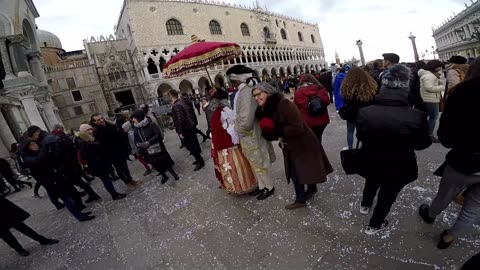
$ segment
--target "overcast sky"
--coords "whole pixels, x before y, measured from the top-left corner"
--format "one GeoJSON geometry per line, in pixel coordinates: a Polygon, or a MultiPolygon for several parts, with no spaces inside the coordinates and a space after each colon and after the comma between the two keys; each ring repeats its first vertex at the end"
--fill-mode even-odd
{"type": "MultiPolygon", "coordinates": [[[[413,51],[408,37],[410,32],[417,36],[417,46],[420,54],[426,50],[432,51],[431,47],[435,45],[432,35],[431,27],[438,25],[453,14],[465,9],[464,0],[315,0],[258,0],[263,7],[271,11],[303,19],[309,22],[318,23],[326,55],[326,59],[329,63],[333,61],[337,51],[342,61],[353,57],[360,58],[358,48],[355,44],[357,39],[362,39],[366,61],[381,57],[383,52],[395,52],[399,54],[402,61],[413,61],[413,51]]],[[[37,22],[38,28],[55,33],[61,39],[64,49],[68,51],[83,48],[82,41],[87,37],[113,34],[113,28],[118,18],[123,0],[33,0],[40,14],[37,22]]],[[[224,2],[239,3],[252,6],[252,0],[220,0],[224,2]]],[[[469,5],[471,0],[465,0],[469,5]]],[[[433,58],[431,54],[426,58],[433,58]]]]}

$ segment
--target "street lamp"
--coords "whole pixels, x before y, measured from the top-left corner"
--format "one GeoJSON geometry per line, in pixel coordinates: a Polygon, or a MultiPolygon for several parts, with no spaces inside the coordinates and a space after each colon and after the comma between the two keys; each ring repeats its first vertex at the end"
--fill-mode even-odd
{"type": "Polygon", "coordinates": [[[357,47],[358,45],[361,61],[363,67],[365,64],[365,60],[362,47],[363,43],[361,40],[357,40],[356,43],[357,47]]]}

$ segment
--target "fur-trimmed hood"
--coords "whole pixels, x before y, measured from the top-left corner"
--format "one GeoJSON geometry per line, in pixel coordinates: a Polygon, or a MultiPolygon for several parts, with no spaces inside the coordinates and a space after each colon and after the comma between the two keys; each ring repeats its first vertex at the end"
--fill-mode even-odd
{"type": "Polygon", "coordinates": [[[463,74],[464,77],[467,73],[470,65],[466,64],[452,64],[449,69],[450,70],[458,70],[464,73],[463,74]]]}
{"type": "Polygon", "coordinates": [[[87,142],[91,142],[95,141],[95,138],[91,135],[85,132],[79,132],[75,135],[78,137],[83,140],[87,142]]]}
{"type": "Polygon", "coordinates": [[[408,88],[410,84],[409,85],[410,79],[410,70],[407,66],[400,64],[396,64],[387,69],[382,76],[382,85],[384,85],[388,87],[389,88],[408,88]]]}

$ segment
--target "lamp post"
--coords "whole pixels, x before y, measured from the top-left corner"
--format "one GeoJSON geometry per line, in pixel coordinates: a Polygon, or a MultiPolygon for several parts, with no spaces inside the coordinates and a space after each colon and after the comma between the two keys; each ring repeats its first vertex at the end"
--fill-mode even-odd
{"type": "Polygon", "coordinates": [[[413,32],[411,32],[408,38],[411,40],[413,49],[414,51],[414,55],[415,61],[419,61],[419,57],[417,49],[416,42],[415,43],[416,36],[411,33],[413,32]]]}
{"type": "Polygon", "coordinates": [[[361,40],[357,40],[356,43],[357,47],[358,46],[360,54],[361,62],[362,66],[366,65],[365,64],[365,60],[362,47],[363,43],[361,40]]]}

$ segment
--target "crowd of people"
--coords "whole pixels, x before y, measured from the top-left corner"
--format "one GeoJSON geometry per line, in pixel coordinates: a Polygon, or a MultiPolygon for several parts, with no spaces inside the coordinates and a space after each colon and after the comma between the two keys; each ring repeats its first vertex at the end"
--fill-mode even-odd
{"type": "MultiPolygon", "coordinates": [[[[318,191],[317,185],[323,183],[333,170],[322,144],[322,136],[330,120],[328,106],[334,102],[336,112],[346,121],[347,145],[344,150],[358,149],[361,156],[358,174],[366,179],[359,210],[360,214],[370,214],[374,199],[378,197],[365,233],[372,235],[388,227],[387,215],[404,187],[418,178],[418,167],[415,151],[423,150],[438,142],[451,149],[436,174],[442,177],[437,195],[430,205],[426,204],[419,206],[419,214],[425,222],[430,224],[458,196],[464,196],[463,205],[454,227],[441,233],[438,248],[448,248],[454,240],[467,232],[480,217],[480,126],[476,125],[479,112],[476,105],[480,99],[478,88],[480,77],[480,57],[467,65],[467,59],[454,55],[447,64],[438,60],[422,61],[412,64],[400,64],[400,57],[393,53],[388,53],[364,67],[343,66],[334,72],[323,70],[318,74],[303,74],[297,78],[292,77],[283,82],[283,91],[270,82],[260,82],[249,67],[238,65],[226,70],[231,89],[208,87],[205,97],[180,95],[174,88],[167,93],[172,105],[171,116],[182,147],[186,148],[194,158],[194,172],[205,168],[205,162],[197,135],[201,135],[204,141],[212,139],[211,154],[220,188],[231,194],[247,194],[263,201],[274,194],[275,188],[270,173],[272,164],[277,160],[272,143],[277,140],[283,155],[286,180],[294,186],[295,200],[284,207],[288,210],[303,208],[318,191]],[[200,116],[202,107],[208,127],[206,134],[199,130],[195,108],[200,116]],[[436,138],[435,131],[440,110],[443,111],[436,138]],[[292,96],[290,101],[284,93],[292,96]]],[[[118,177],[130,188],[137,188],[142,182],[133,179],[126,162],[132,153],[146,169],[145,176],[156,170],[163,184],[168,181],[167,171],[176,181],[180,178],[174,169],[175,163],[164,144],[164,135],[147,105],[133,112],[118,112],[115,123],[109,122],[100,114],[93,114],[89,122],[81,125],[78,132],[72,137],[67,136],[60,124],[50,134],[35,126],[29,127],[15,152],[18,161],[46,191],[51,201],[57,209],[66,208],[79,222],[96,218],[91,212],[83,212],[86,207],[76,186],[89,195],[85,203],[96,201],[101,197],[90,187],[88,175],[100,178],[113,200],[123,199],[127,195],[116,191],[113,182],[118,177]]],[[[22,220],[3,226],[1,237],[22,255],[28,254],[5,232],[12,228],[28,231],[21,224],[22,220]]],[[[29,232],[31,237],[42,243],[56,242],[29,232]]]]}

